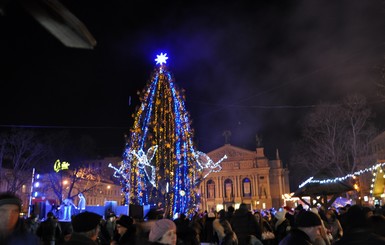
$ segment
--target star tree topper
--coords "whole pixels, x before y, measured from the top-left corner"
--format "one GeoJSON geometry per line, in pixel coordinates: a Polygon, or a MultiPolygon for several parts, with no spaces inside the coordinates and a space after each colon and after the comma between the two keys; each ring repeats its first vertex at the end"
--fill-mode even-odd
{"type": "Polygon", "coordinates": [[[158,54],[156,60],[155,58],[156,64],[160,64],[161,65],[166,64],[166,60],[168,59],[167,54],[168,53],[161,53],[159,56],[158,54]]]}

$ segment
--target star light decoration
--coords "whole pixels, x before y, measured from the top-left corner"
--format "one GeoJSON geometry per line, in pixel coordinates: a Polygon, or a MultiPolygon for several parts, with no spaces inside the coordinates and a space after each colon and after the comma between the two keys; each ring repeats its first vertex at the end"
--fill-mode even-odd
{"type": "Polygon", "coordinates": [[[167,54],[168,53],[161,53],[159,56],[158,54],[156,60],[155,58],[156,64],[160,64],[161,65],[166,64],[166,60],[168,59],[167,54]]]}
{"type": "Polygon", "coordinates": [[[198,151],[194,152],[194,157],[196,160],[201,171],[206,169],[209,171],[203,177],[204,180],[211,172],[218,172],[222,170],[222,168],[220,165],[220,164],[223,160],[227,159],[227,155],[224,155],[219,161],[215,162],[206,154],[202,152],[198,151]]]}

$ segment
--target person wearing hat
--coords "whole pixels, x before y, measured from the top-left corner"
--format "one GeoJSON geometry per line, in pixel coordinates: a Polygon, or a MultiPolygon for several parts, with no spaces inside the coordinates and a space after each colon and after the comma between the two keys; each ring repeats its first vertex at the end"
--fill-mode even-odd
{"type": "Polygon", "coordinates": [[[73,216],[71,221],[73,232],[70,239],[63,244],[70,245],[97,245],[98,243],[97,241],[100,229],[99,227],[102,216],[95,213],[86,211],[77,215],[73,216]]]}
{"type": "Polygon", "coordinates": [[[254,240],[259,239],[257,240],[261,240],[262,234],[257,218],[254,216],[245,203],[241,203],[239,207],[234,213],[234,214],[231,219],[230,224],[238,239],[239,244],[247,244],[250,239],[254,240]]]}
{"type": "Polygon", "coordinates": [[[121,215],[117,221],[116,222],[116,227],[118,235],[114,239],[111,243],[111,244],[116,245],[116,244],[120,245],[131,244],[135,244],[136,242],[136,227],[132,218],[126,215],[121,215]]]}
{"type": "Polygon", "coordinates": [[[111,240],[113,239],[116,234],[116,224],[117,218],[115,213],[112,212],[108,214],[107,219],[105,223],[105,227],[108,233],[108,239],[111,240]]]}
{"type": "Polygon", "coordinates": [[[37,245],[39,244],[39,240],[37,236],[32,233],[28,232],[25,226],[25,222],[20,218],[21,206],[22,203],[19,197],[12,193],[6,192],[0,194],[0,244],[9,245],[20,245],[24,244],[37,245]]]}
{"type": "Polygon", "coordinates": [[[58,242],[62,239],[62,232],[61,227],[56,218],[52,212],[48,212],[47,215],[47,219],[41,223],[40,224],[36,232],[36,234],[41,240],[42,244],[47,245],[54,244],[58,242]]]}
{"type": "Polygon", "coordinates": [[[149,239],[147,240],[153,244],[159,244],[176,245],[177,242],[176,227],[175,223],[171,220],[167,219],[158,219],[151,227],[151,229],[149,235],[149,239]]]}
{"type": "Polygon", "coordinates": [[[279,242],[279,245],[311,245],[320,235],[320,231],[322,223],[320,217],[316,214],[310,211],[303,211],[297,215],[296,220],[295,218],[296,227],[290,231],[288,235],[279,242]]]}

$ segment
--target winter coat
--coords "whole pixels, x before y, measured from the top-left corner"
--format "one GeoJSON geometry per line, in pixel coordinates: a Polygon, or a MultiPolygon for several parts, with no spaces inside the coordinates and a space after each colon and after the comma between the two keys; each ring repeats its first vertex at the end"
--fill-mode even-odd
{"type": "Polygon", "coordinates": [[[231,220],[230,224],[238,239],[239,244],[246,244],[249,239],[250,235],[252,235],[261,240],[261,230],[256,217],[248,210],[246,209],[239,209],[237,210],[236,210],[231,220]]]}
{"type": "Polygon", "coordinates": [[[298,229],[292,229],[287,236],[284,237],[279,243],[279,245],[312,245],[312,243],[308,235],[304,232],[298,229]]]}
{"type": "Polygon", "coordinates": [[[97,245],[99,244],[95,241],[94,241],[88,237],[82,234],[77,233],[73,232],[75,233],[72,233],[70,240],[62,244],[67,245],[97,245]]]}
{"type": "Polygon", "coordinates": [[[32,245],[39,245],[39,240],[37,236],[31,233],[26,229],[24,221],[21,219],[19,219],[14,230],[9,236],[5,237],[0,237],[1,238],[0,243],[2,245],[27,245],[25,244],[32,245]]]}
{"type": "Polygon", "coordinates": [[[59,241],[61,238],[62,233],[60,225],[59,226],[58,221],[52,218],[49,218],[43,222],[41,222],[36,232],[36,234],[39,238],[40,237],[43,242],[48,242],[48,245],[50,241],[59,241]]]}

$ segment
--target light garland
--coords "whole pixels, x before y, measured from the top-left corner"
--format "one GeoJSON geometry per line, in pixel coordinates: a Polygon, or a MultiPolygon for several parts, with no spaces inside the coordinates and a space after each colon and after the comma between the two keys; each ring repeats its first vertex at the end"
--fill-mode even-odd
{"type": "Polygon", "coordinates": [[[318,179],[314,179],[314,176],[309,178],[301,184],[300,183],[299,188],[301,188],[308,184],[312,183],[327,184],[333,183],[340,182],[349,178],[354,178],[355,176],[359,176],[370,171],[373,171],[380,167],[384,167],[385,163],[378,163],[372,166],[361,170],[359,170],[351,174],[348,174],[342,177],[337,177],[329,179],[324,179],[320,180],[318,179]]]}
{"type": "Polygon", "coordinates": [[[381,164],[380,166],[373,170],[372,174],[373,178],[372,176],[372,182],[370,188],[370,194],[373,198],[374,193],[375,194],[373,190],[375,186],[375,181],[376,183],[377,178],[379,178],[379,176],[377,176],[378,168],[380,168],[379,170],[379,174],[382,174],[381,178],[385,179],[385,173],[384,175],[383,170],[382,168],[385,164],[385,163],[381,164]]]}

